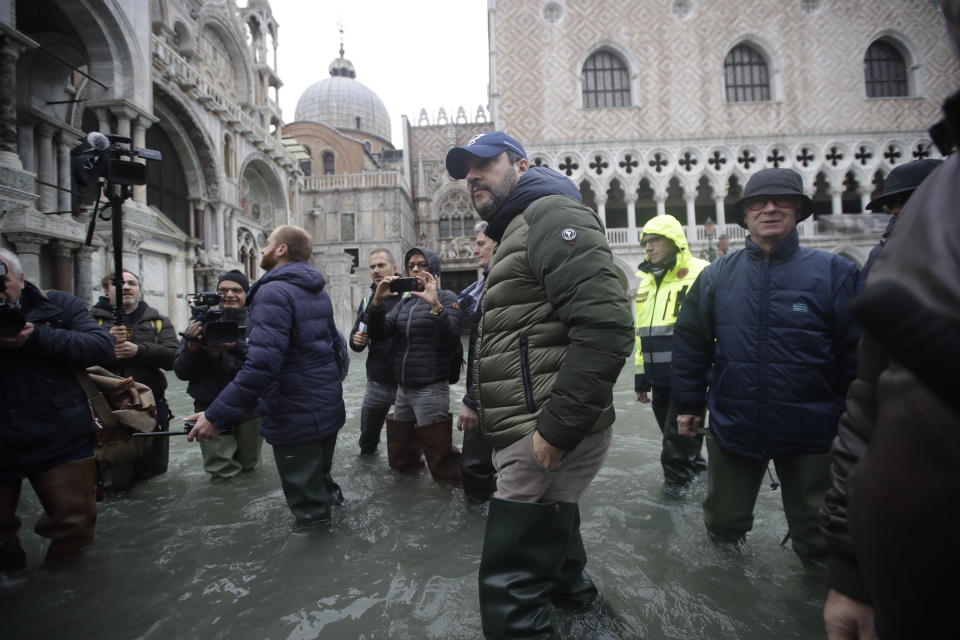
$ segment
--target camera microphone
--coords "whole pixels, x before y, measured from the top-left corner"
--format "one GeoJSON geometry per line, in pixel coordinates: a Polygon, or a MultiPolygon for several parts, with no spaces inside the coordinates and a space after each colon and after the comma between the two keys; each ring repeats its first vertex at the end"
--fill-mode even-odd
{"type": "Polygon", "coordinates": [[[93,131],[88,133],[86,140],[89,145],[94,149],[98,151],[103,151],[109,149],[111,145],[109,138],[105,135],[97,131],[93,131]]]}

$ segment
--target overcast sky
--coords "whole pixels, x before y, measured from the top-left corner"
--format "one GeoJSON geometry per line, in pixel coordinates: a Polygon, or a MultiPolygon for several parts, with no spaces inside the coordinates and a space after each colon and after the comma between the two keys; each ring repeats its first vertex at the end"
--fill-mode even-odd
{"type": "Polygon", "coordinates": [[[421,107],[426,109],[432,123],[441,106],[452,120],[461,104],[472,121],[479,105],[487,106],[488,67],[487,0],[347,0],[340,2],[325,0],[270,0],[273,14],[279,25],[278,72],[284,84],[280,91],[280,105],[285,123],[294,121],[296,102],[307,87],[327,77],[329,63],[338,56],[340,41],[338,22],[343,24],[345,57],[353,62],[358,80],[378,94],[390,112],[393,143],[402,148],[400,117],[405,114],[416,125],[421,107]]]}

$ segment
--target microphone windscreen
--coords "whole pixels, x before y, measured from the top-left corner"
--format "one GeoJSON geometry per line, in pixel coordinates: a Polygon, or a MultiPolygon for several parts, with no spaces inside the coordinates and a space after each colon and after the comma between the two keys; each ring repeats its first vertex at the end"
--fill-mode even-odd
{"type": "Polygon", "coordinates": [[[100,151],[107,150],[110,146],[110,142],[107,136],[97,131],[93,131],[87,134],[87,143],[94,149],[100,151]]]}

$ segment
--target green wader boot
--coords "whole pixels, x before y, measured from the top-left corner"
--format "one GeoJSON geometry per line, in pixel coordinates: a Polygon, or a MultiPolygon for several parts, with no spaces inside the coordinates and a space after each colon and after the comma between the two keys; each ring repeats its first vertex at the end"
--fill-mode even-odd
{"type": "Polygon", "coordinates": [[[583,572],[584,558],[582,540],[572,534],[578,511],[577,505],[570,503],[533,503],[491,498],[479,573],[479,594],[483,631],[488,640],[514,639],[535,640],[548,640],[556,637],[551,621],[550,598],[563,595],[584,596],[593,587],[583,572]],[[566,555],[579,546],[581,560],[571,557],[568,564],[566,555]]]}
{"type": "Polygon", "coordinates": [[[286,500],[291,511],[300,524],[309,524],[319,522],[329,522],[331,518],[331,497],[325,472],[325,460],[323,440],[289,445],[274,445],[273,450],[277,468],[286,500]]]}

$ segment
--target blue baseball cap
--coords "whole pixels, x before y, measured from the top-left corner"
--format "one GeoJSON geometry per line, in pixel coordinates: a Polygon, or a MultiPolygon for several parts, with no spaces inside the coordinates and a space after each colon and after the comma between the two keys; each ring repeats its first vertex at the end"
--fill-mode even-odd
{"type": "Polygon", "coordinates": [[[466,145],[452,148],[447,154],[445,164],[450,175],[455,179],[464,179],[467,173],[467,160],[470,155],[482,158],[490,158],[510,150],[523,158],[527,158],[527,154],[520,143],[514,138],[501,131],[492,131],[478,134],[472,138],[466,145]]]}

